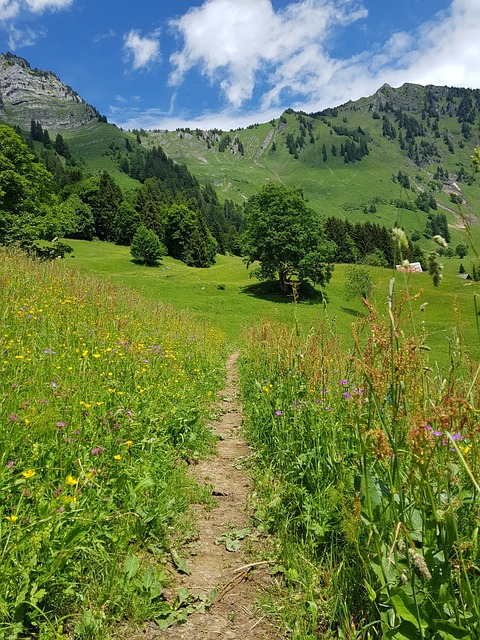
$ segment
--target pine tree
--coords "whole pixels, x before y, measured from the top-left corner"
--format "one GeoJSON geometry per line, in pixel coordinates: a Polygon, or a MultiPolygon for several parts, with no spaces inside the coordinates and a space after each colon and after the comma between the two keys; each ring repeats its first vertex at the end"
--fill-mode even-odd
{"type": "Polygon", "coordinates": [[[143,225],[140,225],[132,240],[131,253],[135,261],[148,266],[154,266],[158,265],[164,253],[164,248],[157,236],[152,230],[148,229],[143,225]]]}

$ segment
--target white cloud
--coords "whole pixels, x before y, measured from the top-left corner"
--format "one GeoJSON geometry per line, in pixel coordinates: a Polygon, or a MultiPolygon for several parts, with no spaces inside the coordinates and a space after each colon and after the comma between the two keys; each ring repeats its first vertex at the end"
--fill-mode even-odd
{"type": "Polygon", "coordinates": [[[158,39],[158,32],[149,37],[141,37],[138,30],[132,28],[124,37],[124,48],[128,56],[133,56],[133,68],[136,70],[147,67],[152,63],[160,59],[160,47],[158,39]]]}
{"type": "Polygon", "coordinates": [[[437,13],[431,19],[410,32],[400,31],[347,59],[333,56],[333,36],[341,37],[343,28],[356,22],[358,30],[368,25],[367,12],[361,5],[350,0],[297,0],[290,2],[283,11],[274,11],[271,0],[204,0],[203,4],[170,23],[182,39],[182,47],[171,56],[172,70],[169,83],[178,86],[190,71],[198,71],[222,92],[228,106],[217,112],[210,112],[194,118],[173,108],[168,111],[155,109],[123,111],[118,117],[125,128],[142,128],[172,129],[183,126],[230,129],[275,118],[287,107],[312,112],[370,95],[386,82],[398,87],[405,82],[480,88],[480,50],[478,44],[480,29],[480,0],[452,0],[448,9],[437,13]]]}
{"type": "Polygon", "coordinates": [[[41,13],[47,10],[59,10],[69,8],[73,4],[74,0],[26,0],[26,5],[29,10],[36,13],[41,13]]]}
{"type": "Polygon", "coordinates": [[[5,21],[10,20],[18,15],[20,8],[20,2],[17,0],[0,0],[0,21],[5,21]]]}
{"type": "Polygon", "coordinates": [[[279,100],[282,90],[292,88],[295,92],[302,84],[303,74],[311,75],[312,67],[322,67],[329,62],[323,50],[323,43],[335,27],[348,24],[366,16],[367,11],[352,0],[304,0],[290,3],[285,10],[274,12],[271,0],[206,0],[202,6],[191,10],[181,18],[171,23],[172,27],[178,30],[184,41],[183,49],[173,54],[170,59],[174,68],[170,78],[171,84],[179,84],[190,69],[197,67],[213,82],[218,82],[227,99],[235,108],[251,98],[259,77],[266,73],[269,84],[275,87],[270,96],[272,100],[279,100]]]}
{"type": "Polygon", "coordinates": [[[42,13],[48,10],[56,10],[67,9],[73,4],[74,0],[0,0],[0,21],[6,21],[11,20],[19,15],[22,10],[35,13],[42,13]]]}
{"type": "Polygon", "coordinates": [[[8,46],[10,50],[16,50],[14,49],[34,45],[38,39],[46,36],[46,32],[42,29],[35,31],[30,28],[19,29],[12,25],[9,29],[8,38],[8,46]]]}

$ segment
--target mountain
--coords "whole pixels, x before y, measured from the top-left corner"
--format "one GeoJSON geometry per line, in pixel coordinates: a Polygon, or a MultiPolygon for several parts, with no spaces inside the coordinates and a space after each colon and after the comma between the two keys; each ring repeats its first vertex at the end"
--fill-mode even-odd
{"type": "Polygon", "coordinates": [[[0,56],[0,119],[29,131],[33,119],[51,133],[61,132],[73,155],[90,172],[107,170],[122,187],[135,187],[148,176],[148,163],[160,148],[174,162],[184,166],[204,185],[212,185],[220,198],[240,204],[270,180],[302,188],[311,205],[327,217],[334,216],[353,222],[368,221],[390,227],[396,222],[410,234],[422,238],[434,212],[440,209],[447,218],[453,242],[464,242],[465,221],[457,208],[461,204],[463,214],[474,230],[480,213],[478,180],[471,163],[472,150],[480,144],[480,90],[407,84],[399,88],[383,85],[374,95],[311,114],[289,110],[269,122],[231,131],[188,129],[126,132],[108,123],[72,89],[63,84],[53,73],[31,68],[27,61],[7,53],[0,56]]]}
{"type": "Polygon", "coordinates": [[[27,61],[10,53],[0,54],[0,121],[7,122],[28,130],[32,119],[41,122],[43,128],[56,130],[71,129],[77,129],[85,125],[102,118],[95,108],[89,105],[71,88],[61,82],[53,72],[33,69],[27,61]]]}

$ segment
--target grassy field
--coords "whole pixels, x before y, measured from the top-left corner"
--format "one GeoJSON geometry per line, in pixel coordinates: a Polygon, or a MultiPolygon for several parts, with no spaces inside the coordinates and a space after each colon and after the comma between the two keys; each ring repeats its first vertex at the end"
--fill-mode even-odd
{"type": "Polygon", "coordinates": [[[0,316],[2,320],[0,372],[2,427],[0,431],[0,638],[99,639],[110,637],[110,629],[123,619],[134,626],[152,618],[164,628],[183,618],[197,606],[188,594],[170,607],[163,594],[170,580],[166,562],[179,563],[178,549],[193,534],[192,521],[185,513],[191,501],[208,501],[210,492],[205,493],[186,476],[187,464],[213,448],[214,438],[205,421],[211,413],[211,399],[222,383],[224,370],[224,336],[218,331],[197,326],[187,314],[176,313],[169,307],[145,302],[135,293],[65,269],[61,263],[35,263],[19,253],[12,255],[0,251],[0,316]]]}
{"type": "MultiPolygon", "coordinates": [[[[232,343],[239,343],[245,330],[263,318],[273,319],[293,325],[297,322],[305,328],[325,320],[347,344],[352,344],[352,323],[357,323],[366,317],[366,310],[361,301],[346,301],[345,284],[348,274],[348,265],[336,265],[332,279],[326,289],[328,303],[324,304],[318,292],[312,290],[297,304],[279,294],[275,283],[260,283],[250,276],[241,258],[233,256],[217,256],[217,263],[209,269],[194,269],[166,256],[159,267],[145,267],[134,264],[128,248],[106,243],[79,241],[68,241],[74,248],[74,258],[67,257],[67,264],[87,273],[124,285],[139,292],[147,300],[170,304],[175,308],[188,310],[198,318],[221,328],[232,343]]],[[[413,274],[408,277],[404,274],[385,269],[368,268],[377,286],[371,300],[386,315],[389,280],[395,276],[398,298],[407,287],[411,292],[406,304],[411,305],[412,316],[404,330],[426,335],[425,342],[430,349],[432,367],[438,362],[443,368],[448,364],[451,347],[460,358],[464,344],[473,349],[473,354],[478,358],[477,318],[474,305],[474,294],[479,286],[457,278],[460,259],[447,257],[444,261],[444,278],[439,288],[435,288],[428,274],[413,274]]],[[[467,271],[470,265],[468,256],[462,261],[467,271]]]]}

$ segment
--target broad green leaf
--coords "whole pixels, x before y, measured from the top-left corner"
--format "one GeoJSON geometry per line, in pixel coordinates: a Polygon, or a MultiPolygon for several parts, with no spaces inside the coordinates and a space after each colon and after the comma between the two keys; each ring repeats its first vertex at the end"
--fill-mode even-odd
{"type": "MultiPolygon", "coordinates": [[[[428,626],[428,622],[422,618],[418,619],[417,612],[413,599],[402,590],[397,590],[397,592],[392,595],[390,599],[398,616],[403,620],[407,621],[419,628],[419,624],[425,630],[428,626]]],[[[423,613],[419,607],[418,614],[423,613]]]]}
{"type": "Polygon", "coordinates": [[[437,632],[438,636],[444,640],[457,640],[471,637],[471,631],[463,629],[452,623],[448,621],[440,620],[435,620],[433,624],[437,632]]]}
{"type": "Polygon", "coordinates": [[[233,540],[229,538],[227,538],[225,542],[225,544],[227,551],[232,552],[237,551],[241,548],[241,544],[240,540],[236,539],[233,540]]]}
{"type": "Polygon", "coordinates": [[[179,554],[174,550],[171,551],[171,556],[174,563],[177,569],[182,573],[183,573],[190,576],[191,572],[185,560],[179,556],[179,554]]]}
{"type": "Polygon", "coordinates": [[[127,578],[130,579],[134,577],[138,571],[140,566],[140,563],[137,556],[131,554],[126,557],[124,564],[124,571],[127,575],[127,578]]]}

